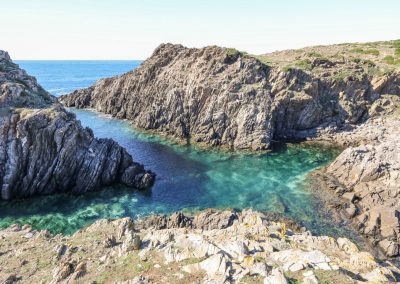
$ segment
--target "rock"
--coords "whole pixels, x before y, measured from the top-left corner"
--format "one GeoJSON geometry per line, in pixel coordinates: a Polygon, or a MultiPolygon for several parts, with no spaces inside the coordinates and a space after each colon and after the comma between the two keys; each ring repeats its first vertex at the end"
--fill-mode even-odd
{"type": "Polygon", "coordinates": [[[317,284],[319,283],[315,275],[311,275],[311,276],[304,277],[303,280],[303,284],[317,284]]]}
{"type": "Polygon", "coordinates": [[[56,98],[52,96],[39,85],[34,77],[30,76],[10,60],[7,53],[1,52],[0,69],[8,72],[0,72],[0,199],[4,200],[56,193],[70,192],[76,194],[97,190],[104,186],[120,183],[130,187],[141,189],[151,186],[156,175],[144,169],[142,165],[135,163],[129,153],[114,141],[110,139],[96,139],[89,128],[84,128],[76,118],[74,114],[70,113],[57,103],[56,98]]]}
{"type": "Polygon", "coordinates": [[[358,253],[359,251],[359,250],[356,245],[346,238],[338,238],[337,241],[339,248],[340,248],[346,252],[346,253],[350,254],[354,253],[358,253]]]}
{"type": "Polygon", "coordinates": [[[232,225],[237,218],[237,214],[233,211],[226,210],[222,211],[212,209],[208,209],[203,211],[199,214],[194,217],[193,222],[193,227],[196,228],[206,230],[219,229],[223,229],[228,227],[232,225]]]}
{"type": "Polygon", "coordinates": [[[66,244],[60,244],[62,245],[58,245],[54,247],[54,250],[56,253],[57,258],[59,258],[64,255],[67,251],[68,250],[68,246],[64,245],[66,244]]]}
{"type": "Polygon", "coordinates": [[[365,146],[353,147],[348,148],[341,153],[332,164],[327,167],[326,172],[327,178],[332,180],[337,184],[349,191],[351,191],[357,201],[357,207],[352,204],[345,210],[348,216],[352,218],[357,215],[353,220],[361,233],[374,240],[387,256],[395,256],[399,254],[399,248],[400,244],[396,237],[400,235],[400,204],[397,202],[400,192],[397,185],[400,184],[400,155],[397,149],[400,147],[397,136],[400,131],[400,123],[394,123],[390,126],[394,128],[391,134],[382,142],[376,145],[370,144],[365,146]],[[360,210],[360,214],[356,213],[360,210]]]}
{"type": "Polygon", "coordinates": [[[283,271],[279,269],[273,269],[270,274],[270,275],[265,278],[264,280],[264,284],[287,284],[289,283],[284,275],[283,271]]]}
{"type": "Polygon", "coordinates": [[[252,267],[251,265],[250,272],[252,274],[257,274],[261,276],[266,277],[267,276],[270,269],[267,265],[266,263],[262,262],[256,262],[252,267]]]}
{"type": "MultiPolygon", "coordinates": [[[[12,274],[8,276],[4,281],[4,282],[1,283],[3,284],[12,284],[17,283],[19,279],[15,274],[12,274]]],[[[1,52],[0,55],[1,57],[1,52]]]]}
{"type": "Polygon", "coordinates": [[[106,238],[104,242],[104,246],[107,248],[110,248],[116,245],[117,244],[116,239],[114,235],[111,235],[107,237],[106,238]]]}
{"type": "MultiPolygon", "coordinates": [[[[154,52],[140,67],[123,75],[100,80],[94,85],[88,88],[76,91],[60,99],[65,106],[81,108],[93,108],[121,119],[128,119],[137,127],[154,131],[181,139],[210,146],[223,146],[235,149],[248,149],[257,150],[269,148],[274,139],[296,139],[314,137],[321,129],[331,125],[330,130],[335,132],[349,124],[361,122],[368,109],[379,96],[377,92],[389,88],[376,85],[375,91],[371,86],[370,76],[359,77],[353,75],[352,80],[343,80],[339,82],[333,77],[328,78],[316,73],[308,73],[302,70],[293,68],[287,72],[276,66],[267,66],[255,58],[238,52],[233,58],[228,49],[215,46],[211,46],[199,49],[170,44],[162,44],[154,52]]],[[[337,65],[332,61],[315,58],[312,66],[324,69],[329,69],[337,65]]],[[[395,80],[390,77],[384,86],[392,86],[395,80]]]]}
{"type": "Polygon", "coordinates": [[[218,253],[216,254],[211,256],[205,260],[200,263],[199,264],[201,268],[201,269],[205,270],[208,276],[213,277],[221,277],[225,278],[225,276],[227,276],[229,266],[227,262],[227,260],[224,254],[222,253],[218,253]]]}
{"type": "Polygon", "coordinates": [[[73,264],[69,262],[65,262],[55,269],[53,274],[53,278],[51,283],[56,283],[60,281],[65,279],[73,273],[74,269],[73,264]]]}

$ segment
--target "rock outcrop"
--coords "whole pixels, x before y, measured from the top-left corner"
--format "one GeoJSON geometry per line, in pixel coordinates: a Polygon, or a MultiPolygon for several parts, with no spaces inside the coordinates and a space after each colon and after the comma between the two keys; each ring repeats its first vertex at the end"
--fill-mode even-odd
{"type": "Polygon", "coordinates": [[[369,116],[369,108],[382,92],[394,94],[399,91],[398,77],[394,75],[387,76],[384,81],[377,84],[374,77],[368,75],[361,65],[348,60],[324,61],[319,58],[311,58],[312,73],[301,69],[266,65],[256,58],[235,50],[211,46],[200,49],[184,47],[180,45],[164,44],[156,49],[151,57],[145,61],[136,69],[120,76],[99,80],[94,86],[74,92],[61,98],[63,105],[80,108],[92,108],[119,118],[128,119],[137,127],[155,131],[185,140],[212,146],[220,145],[233,149],[267,149],[273,140],[301,139],[318,136],[320,130],[338,131],[349,126],[366,120],[369,116]],[[337,73],[344,70],[352,73],[344,78],[338,78],[337,73]]]}
{"type": "Polygon", "coordinates": [[[348,215],[364,235],[370,238],[390,257],[400,253],[399,216],[400,205],[397,201],[399,188],[399,135],[400,77],[398,67],[385,63],[385,57],[395,51],[398,41],[369,44],[350,44],[306,48],[302,50],[276,52],[262,56],[253,56],[234,50],[213,46],[200,49],[186,48],[180,45],[163,44],[137,69],[117,77],[100,80],[92,87],[77,91],[60,99],[64,105],[82,108],[90,108],[132,121],[135,126],[155,131],[192,142],[214,146],[221,145],[233,149],[266,149],[275,140],[286,140],[308,139],[349,146],[324,173],[322,184],[342,199],[340,209],[348,215]]]}
{"type": "MultiPolygon", "coordinates": [[[[341,201],[338,207],[347,217],[352,219],[357,229],[373,243],[377,245],[387,256],[397,256],[400,252],[400,204],[399,200],[400,188],[400,121],[389,117],[369,121],[347,136],[348,139],[363,136],[372,138],[366,143],[360,143],[356,146],[351,146],[346,149],[328,166],[324,169],[319,177],[321,184],[339,196],[341,201]]],[[[348,144],[352,145],[357,140],[353,140],[348,144]]],[[[342,141],[345,136],[338,138],[342,141]]]]}
{"type": "Polygon", "coordinates": [[[76,194],[96,190],[102,187],[116,183],[120,183],[133,188],[148,188],[154,180],[154,174],[145,170],[142,165],[134,162],[126,150],[110,139],[96,139],[89,128],[83,128],[73,113],[68,112],[48,93],[38,84],[35,78],[30,76],[11,61],[8,53],[1,51],[0,56],[0,184],[1,194],[0,199],[6,200],[54,193],[71,192],[76,194]]]}
{"type": "Polygon", "coordinates": [[[129,218],[114,220],[100,220],[71,236],[52,236],[48,231],[35,231],[29,226],[22,227],[15,225],[0,231],[1,246],[0,263],[0,281],[11,279],[18,279],[19,283],[36,283],[42,281],[53,283],[95,282],[104,283],[287,283],[385,283],[398,281],[399,269],[388,261],[378,261],[369,253],[358,249],[356,245],[346,238],[334,238],[323,236],[313,236],[307,231],[299,232],[281,221],[271,221],[262,213],[246,210],[241,212],[208,210],[192,216],[185,216],[181,212],[169,217],[170,222],[167,228],[160,229],[157,224],[148,223],[148,219],[133,221],[129,218]],[[191,220],[192,223],[177,220],[191,220]]]}

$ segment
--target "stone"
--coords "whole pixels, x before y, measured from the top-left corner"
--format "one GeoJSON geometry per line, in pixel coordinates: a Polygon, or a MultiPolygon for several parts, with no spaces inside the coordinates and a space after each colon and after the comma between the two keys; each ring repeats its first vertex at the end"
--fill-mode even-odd
{"type": "Polygon", "coordinates": [[[208,275],[212,277],[216,275],[217,274],[225,276],[227,272],[228,268],[227,260],[223,253],[218,253],[216,254],[211,256],[199,264],[202,269],[205,270],[208,275]]]}
{"type": "Polygon", "coordinates": [[[0,104],[1,108],[0,123],[0,165],[8,165],[0,168],[0,200],[7,200],[63,192],[78,194],[96,190],[112,184],[123,184],[129,187],[140,189],[148,188],[153,184],[155,177],[153,173],[144,169],[143,165],[134,162],[130,154],[116,142],[110,139],[99,139],[95,138],[91,129],[83,127],[73,114],[69,112],[57,102],[57,99],[42,88],[34,77],[30,76],[9,58],[8,53],[1,51],[0,70],[7,70],[0,73],[0,104]]]}
{"type": "Polygon", "coordinates": [[[289,283],[286,278],[282,270],[278,269],[273,269],[269,275],[265,278],[264,279],[264,284],[287,284],[289,283]]]}

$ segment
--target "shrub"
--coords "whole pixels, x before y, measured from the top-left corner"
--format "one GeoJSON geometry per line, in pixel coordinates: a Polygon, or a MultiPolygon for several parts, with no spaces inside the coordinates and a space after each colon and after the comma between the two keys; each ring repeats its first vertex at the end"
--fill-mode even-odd
{"type": "Polygon", "coordinates": [[[395,62],[395,60],[393,56],[386,56],[382,59],[388,64],[394,64],[395,62]]]}
{"type": "Polygon", "coordinates": [[[311,68],[311,61],[307,59],[303,60],[298,60],[295,62],[295,66],[301,68],[299,69],[303,69],[310,70],[311,68]]]}
{"type": "Polygon", "coordinates": [[[369,54],[377,56],[380,54],[378,50],[376,49],[369,49],[365,50],[361,48],[355,48],[350,50],[352,52],[364,54],[369,54]]]}

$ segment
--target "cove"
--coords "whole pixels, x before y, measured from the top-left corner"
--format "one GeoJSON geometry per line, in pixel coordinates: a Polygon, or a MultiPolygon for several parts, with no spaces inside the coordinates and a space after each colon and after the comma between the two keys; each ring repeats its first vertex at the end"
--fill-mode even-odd
{"type": "MultiPolygon", "coordinates": [[[[332,161],[338,153],[336,149],[300,144],[277,144],[270,153],[229,153],[216,150],[204,150],[191,146],[179,145],[157,136],[135,130],[127,122],[89,111],[71,109],[81,121],[83,125],[92,128],[95,136],[114,139],[127,149],[138,162],[157,173],[157,179],[153,189],[142,192],[130,190],[121,186],[115,186],[101,191],[78,196],[68,195],[56,195],[9,202],[0,202],[0,227],[4,228],[14,223],[30,224],[37,229],[47,229],[54,233],[71,234],[100,218],[115,218],[129,216],[135,218],[156,213],[168,214],[178,210],[194,211],[206,208],[252,208],[256,210],[278,212],[304,225],[314,233],[336,236],[354,237],[352,231],[342,224],[334,223],[329,216],[324,215],[321,201],[312,192],[308,191],[305,179],[310,172],[332,161]]],[[[38,78],[39,83],[53,94],[57,96],[91,84],[97,79],[122,73],[136,67],[140,61],[75,61],[71,62],[59,61],[22,61],[18,63],[30,73],[38,78]]]]}
{"type": "Polygon", "coordinates": [[[275,145],[273,151],[265,153],[229,153],[216,150],[202,150],[195,147],[176,144],[156,136],[134,130],[129,123],[85,110],[73,110],[83,125],[91,127],[97,137],[113,138],[128,150],[136,160],[157,173],[157,179],[153,188],[143,192],[129,190],[121,186],[115,186],[101,191],[79,196],[67,195],[58,195],[1,203],[0,226],[5,227],[13,223],[30,224],[39,229],[47,229],[52,232],[70,234],[100,218],[115,218],[129,216],[134,218],[156,213],[166,214],[179,210],[194,211],[206,208],[252,208],[256,210],[278,212],[303,224],[313,231],[321,233],[342,234],[342,230],[321,213],[321,205],[316,196],[305,188],[304,179],[309,172],[331,161],[337,153],[334,149],[308,145],[282,144],[275,145]]]}

